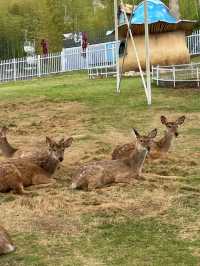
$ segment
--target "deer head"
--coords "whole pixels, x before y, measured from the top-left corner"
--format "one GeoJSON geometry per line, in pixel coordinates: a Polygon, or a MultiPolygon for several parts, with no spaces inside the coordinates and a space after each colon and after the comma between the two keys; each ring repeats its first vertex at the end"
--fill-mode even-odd
{"type": "Polygon", "coordinates": [[[156,128],[151,131],[148,135],[140,135],[137,130],[133,128],[133,134],[135,138],[136,142],[136,148],[139,150],[141,150],[145,148],[148,151],[150,151],[151,147],[153,143],[153,139],[155,138],[157,134],[157,130],[156,128]]]}
{"type": "Polygon", "coordinates": [[[48,137],[46,137],[46,143],[48,144],[49,148],[49,153],[50,155],[54,160],[62,162],[64,158],[64,152],[66,148],[70,147],[73,141],[73,138],[71,137],[65,140],[63,137],[59,142],[57,142],[48,137]]]}
{"type": "Polygon", "coordinates": [[[178,137],[179,133],[178,131],[178,127],[183,124],[185,120],[185,116],[183,116],[179,117],[176,121],[172,122],[169,122],[167,118],[164,116],[162,116],[160,117],[161,123],[165,125],[167,129],[167,131],[176,137],[178,137]]]}

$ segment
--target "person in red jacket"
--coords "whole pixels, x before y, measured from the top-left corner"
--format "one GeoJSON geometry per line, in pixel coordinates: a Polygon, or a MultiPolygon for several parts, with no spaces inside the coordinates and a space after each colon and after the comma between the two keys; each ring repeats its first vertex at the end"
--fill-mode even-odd
{"type": "Polygon", "coordinates": [[[86,51],[88,44],[88,37],[86,32],[82,32],[82,48],[83,56],[86,57],[86,51]]]}
{"type": "Polygon", "coordinates": [[[43,53],[46,57],[48,53],[48,41],[44,39],[43,38],[41,42],[42,50],[43,53]]]}

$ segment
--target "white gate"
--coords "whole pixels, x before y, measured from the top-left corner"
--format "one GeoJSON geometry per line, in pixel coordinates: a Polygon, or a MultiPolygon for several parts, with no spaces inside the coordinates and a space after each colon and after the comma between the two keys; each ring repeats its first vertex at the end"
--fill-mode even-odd
{"type": "Polygon", "coordinates": [[[92,45],[88,46],[88,47],[85,52],[83,52],[81,47],[78,47],[63,49],[62,54],[62,71],[68,71],[79,70],[84,69],[89,70],[97,68],[102,68],[112,66],[116,66],[116,42],[107,42],[109,43],[104,43],[92,45]]]}
{"type": "Polygon", "coordinates": [[[187,46],[189,50],[191,56],[192,55],[199,55],[200,53],[200,30],[196,30],[198,31],[193,32],[193,34],[187,37],[187,46]]]}

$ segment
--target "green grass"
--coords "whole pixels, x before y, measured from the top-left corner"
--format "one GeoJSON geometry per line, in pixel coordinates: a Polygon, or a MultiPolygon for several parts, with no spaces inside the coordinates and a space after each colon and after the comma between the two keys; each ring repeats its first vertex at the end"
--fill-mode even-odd
{"type": "Polygon", "coordinates": [[[87,258],[87,254],[91,255],[104,265],[112,266],[117,265],[125,265],[129,266],[136,265],[195,265],[199,260],[192,255],[191,249],[193,245],[190,241],[180,241],[176,236],[176,227],[174,226],[163,224],[154,219],[136,220],[138,219],[127,219],[126,223],[121,223],[116,225],[108,224],[104,224],[97,228],[98,232],[86,238],[76,241],[78,248],[82,243],[83,247],[83,252],[87,258]]]}
{"type": "Polygon", "coordinates": [[[194,189],[200,190],[200,147],[199,143],[200,113],[200,91],[196,89],[169,89],[153,87],[152,91],[153,99],[153,106],[147,106],[143,88],[139,79],[135,78],[126,78],[122,80],[121,94],[117,95],[115,91],[115,79],[88,80],[87,75],[82,73],[71,75],[58,75],[38,80],[1,84],[0,89],[0,125],[10,125],[11,130],[10,135],[16,134],[17,143],[23,143],[23,137],[29,138],[34,137],[40,138],[47,134],[54,135],[66,133],[75,137],[75,142],[71,149],[71,154],[77,150],[69,168],[70,153],[58,176],[63,178],[56,187],[48,190],[38,190],[32,198],[22,198],[9,194],[0,196],[0,220],[8,228],[17,247],[16,252],[0,258],[0,266],[44,266],[48,265],[79,266],[133,266],[187,265],[185,266],[199,265],[199,247],[200,243],[199,220],[200,215],[199,192],[194,189]],[[88,193],[79,191],[71,192],[66,175],[77,167],[76,159],[83,161],[93,158],[100,159],[110,155],[113,148],[112,136],[128,137],[131,127],[136,127],[142,132],[146,132],[155,127],[159,127],[159,135],[162,135],[163,128],[159,121],[161,113],[173,118],[185,114],[186,118],[185,124],[180,130],[181,135],[167,159],[154,163],[145,163],[145,172],[161,175],[175,176],[181,180],[167,181],[139,182],[132,186],[117,186],[88,193]],[[66,112],[64,108],[73,103],[78,105],[66,112]],[[83,107],[80,112],[75,110],[79,105],[83,107]],[[49,112],[47,117],[43,117],[45,112],[49,112]],[[81,155],[83,148],[85,153],[81,155]]]}
{"type": "Polygon", "coordinates": [[[200,63],[200,56],[196,56],[192,57],[192,62],[196,63],[200,63]]]}

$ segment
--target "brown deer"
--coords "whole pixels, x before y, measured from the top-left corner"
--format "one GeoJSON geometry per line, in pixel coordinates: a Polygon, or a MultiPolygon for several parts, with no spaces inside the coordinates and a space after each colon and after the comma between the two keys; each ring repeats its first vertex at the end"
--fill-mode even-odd
{"type": "Polygon", "coordinates": [[[10,237],[7,231],[1,226],[0,227],[0,255],[6,254],[14,251],[15,250],[15,246],[14,246],[10,237]]]}
{"type": "MultiPolygon", "coordinates": [[[[164,116],[160,116],[161,123],[165,125],[167,130],[165,132],[163,137],[158,141],[154,141],[150,144],[152,144],[151,149],[148,155],[151,159],[155,159],[164,156],[169,150],[172,144],[174,137],[178,137],[179,133],[178,132],[178,127],[183,124],[185,120],[185,116],[183,116],[179,117],[176,121],[172,122],[168,122],[167,118],[164,116]]],[[[114,160],[122,158],[127,158],[132,152],[135,148],[135,144],[133,143],[129,143],[122,145],[118,145],[114,150],[112,154],[112,159],[114,160]]]]}
{"type": "Polygon", "coordinates": [[[73,177],[72,180],[72,189],[80,189],[89,190],[103,187],[112,183],[126,183],[130,182],[134,178],[140,177],[143,165],[147,154],[151,145],[151,143],[157,134],[157,129],[152,130],[147,137],[142,137],[134,128],[133,130],[135,141],[135,148],[129,156],[129,157],[125,159],[111,160],[107,160],[92,162],[81,167],[73,177]]]}
{"type": "Polygon", "coordinates": [[[65,148],[70,147],[74,138],[69,138],[66,140],[62,139],[58,142],[56,142],[50,138],[46,137],[46,141],[49,147],[49,151],[42,156],[42,152],[39,157],[28,159],[30,158],[23,158],[9,159],[0,163],[0,192],[7,192],[13,189],[17,194],[21,194],[25,193],[24,188],[25,187],[33,185],[46,184],[52,183],[52,179],[50,178],[54,173],[59,163],[63,161],[65,148]]]}

